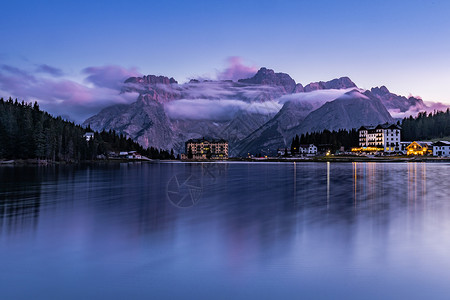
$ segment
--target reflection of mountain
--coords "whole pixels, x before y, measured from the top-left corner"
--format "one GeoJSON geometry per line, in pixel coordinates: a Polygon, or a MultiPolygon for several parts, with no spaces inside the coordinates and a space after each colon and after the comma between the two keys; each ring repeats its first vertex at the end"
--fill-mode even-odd
{"type": "Polygon", "coordinates": [[[230,143],[230,148],[233,155],[259,152],[261,150],[272,150],[286,146],[295,134],[315,130],[347,128],[353,128],[369,123],[389,122],[393,121],[386,109],[404,111],[411,107],[422,107],[423,103],[420,99],[403,97],[390,93],[385,87],[364,91],[359,89],[348,77],[344,77],[325,82],[311,83],[305,86],[295,82],[288,74],[275,72],[262,67],[253,77],[236,81],[204,81],[192,80],[188,83],[179,84],[172,78],[151,75],[142,77],[133,77],[125,81],[122,93],[135,92],[140,93],[137,101],[129,105],[117,105],[106,108],[84,122],[97,130],[112,129],[131,137],[143,145],[161,148],[173,148],[178,152],[183,151],[185,141],[190,138],[209,137],[226,138],[230,143]]]}

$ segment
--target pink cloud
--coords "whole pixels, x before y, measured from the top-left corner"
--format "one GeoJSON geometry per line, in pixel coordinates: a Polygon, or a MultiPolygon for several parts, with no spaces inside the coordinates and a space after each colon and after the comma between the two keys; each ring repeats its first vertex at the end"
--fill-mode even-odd
{"type": "Polygon", "coordinates": [[[55,115],[67,115],[79,122],[91,116],[106,106],[118,104],[130,103],[137,100],[138,94],[136,93],[121,94],[121,82],[128,77],[129,74],[137,74],[134,69],[130,70],[115,66],[93,67],[84,69],[83,73],[90,75],[84,80],[94,85],[88,85],[65,78],[57,78],[39,77],[25,70],[20,69],[8,66],[0,66],[0,96],[6,98],[10,96],[26,101],[38,101],[42,108],[55,115]],[[101,78],[103,74],[106,78],[101,78]]]}
{"type": "Polygon", "coordinates": [[[390,109],[389,112],[393,118],[407,118],[411,116],[415,117],[417,116],[419,112],[425,112],[430,113],[436,111],[443,111],[448,110],[446,109],[450,106],[439,102],[434,102],[428,101],[423,103],[426,105],[418,105],[410,107],[408,111],[404,112],[402,112],[398,109],[390,109]]]}
{"type": "Polygon", "coordinates": [[[253,66],[245,66],[242,62],[242,58],[237,56],[232,56],[227,59],[228,66],[224,71],[218,72],[217,77],[220,80],[230,80],[237,81],[238,79],[242,79],[249,78],[256,74],[257,68],[253,66]]]}

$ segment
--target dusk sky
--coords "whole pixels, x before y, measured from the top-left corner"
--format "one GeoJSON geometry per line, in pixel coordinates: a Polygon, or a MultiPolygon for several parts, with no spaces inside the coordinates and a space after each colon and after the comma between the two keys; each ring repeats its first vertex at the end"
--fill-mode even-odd
{"type": "Polygon", "coordinates": [[[1,1],[0,35],[2,42],[0,53],[0,97],[19,97],[29,101],[37,99],[44,103],[89,103],[94,113],[116,96],[118,80],[131,75],[145,74],[166,75],[182,82],[194,77],[209,78],[223,77],[224,70],[232,64],[245,72],[264,66],[288,74],[302,84],[344,76],[349,76],[359,87],[366,88],[385,85],[396,94],[420,96],[426,101],[437,101],[450,104],[448,88],[450,81],[450,2],[417,0],[404,1],[198,1],[1,1]]]}

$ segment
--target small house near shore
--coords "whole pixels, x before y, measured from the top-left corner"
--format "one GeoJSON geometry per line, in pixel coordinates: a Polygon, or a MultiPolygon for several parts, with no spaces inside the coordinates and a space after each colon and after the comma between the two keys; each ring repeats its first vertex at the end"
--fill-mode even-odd
{"type": "Polygon", "coordinates": [[[410,145],[406,147],[407,153],[407,155],[420,155],[420,156],[433,154],[433,147],[431,142],[413,141],[410,145]]]}
{"type": "Polygon", "coordinates": [[[450,142],[448,141],[439,141],[432,144],[433,148],[433,156],[444,157],[450,157],[450,142]]]}

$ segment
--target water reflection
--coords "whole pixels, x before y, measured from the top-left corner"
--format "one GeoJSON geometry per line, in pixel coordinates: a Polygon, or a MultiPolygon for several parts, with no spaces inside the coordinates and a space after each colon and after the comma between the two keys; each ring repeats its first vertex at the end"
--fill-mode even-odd
{"type": "Polygon", "coordinates": [[[11,234],[27,229],[33,229],[37,225],[40,209],[41,183],[41,176],[39,168],[24,168],[2,167],[0,171],[0,235],[5,231],[11,234]]]}
{"type": "Polygon", "coordinates": [[[0,253],[3,268],[0,272],[0,287],[5,298],[30,298],[58,286],[65,287],[52,292],[59,298],[93,298],[99,295],[113,299],[131,295],[135,298],[197,298],[206,299],[291,298],[294,294],[309,298],[379,298],[412,298],[426,291],[435,300],[447,287],[446,279],[450,274],[450,241],[446,238],[450,232],[450,207],[448,201],[450,168],[444,164],[406,163],[221,163],[164,163],[159,164],[132,164],[69,166],[38,168],[0,168],[0,253]],[[194,206],[181,209],[171,204],[167,196],[167,184],[178,174],[192,174],[201,180],[202,196],[194,206]],[[28,283],[27,289],[18,291],[10,288],[18,278],[28,283]],[[42,270],[46,270],[47,281],[40,280],[42,270]],[[352,290],[348,290],[348,282],[352,282],[352,290]]]}

